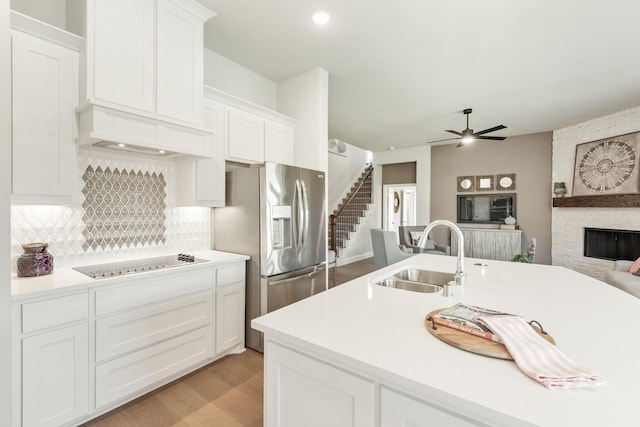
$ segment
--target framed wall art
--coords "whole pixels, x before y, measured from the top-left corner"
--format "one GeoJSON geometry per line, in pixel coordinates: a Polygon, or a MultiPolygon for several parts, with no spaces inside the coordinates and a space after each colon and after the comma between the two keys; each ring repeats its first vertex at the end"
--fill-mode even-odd
{"type": "Polygon", "coordinates": [[[576,153],[572,196],[619,194],[637,194],[639,190],[639,175],[638,170],[639,166],[640,132],[627,134],[576,145],[576,153]]]}
{"type": "Polygon", "coordinates": [[[512,174],[498,174],[496,177],[496,190],[515,190],[515,174],[511,173],[512,174]]]}
{"type": "Polygon", "coordinates": [[[457,179],[457,191],[460,192],[473,192],[474,190],[474,180],[475,182],[474,176],[458,176],[457,179]]]}
{"type": "Polygon", "coordinates": [[[476,191],[493,191],[494,189],[494,175],[480,175],[475,177],[476,179],[476,191]]]}

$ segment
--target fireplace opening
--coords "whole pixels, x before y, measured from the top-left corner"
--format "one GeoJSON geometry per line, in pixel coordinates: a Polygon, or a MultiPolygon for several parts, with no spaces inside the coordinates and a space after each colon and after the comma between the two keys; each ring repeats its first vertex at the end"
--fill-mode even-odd
{"type": "Polygon", "coordinates": [[[584,241],[584,257],[590,257],[611,260],[636,260],[640,255],[640,231],[590,228],[585,228],[584,241]]]}

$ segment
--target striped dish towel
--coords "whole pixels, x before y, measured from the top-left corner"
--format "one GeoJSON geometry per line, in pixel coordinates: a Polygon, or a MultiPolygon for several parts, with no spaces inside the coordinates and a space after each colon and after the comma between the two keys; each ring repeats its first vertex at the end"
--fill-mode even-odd
{"type": "Polygon", "coordinates": [[[577,365],[555,346],[545,340],[520,316],[502,315],[501,316],[481,317],[477,318],[490,328],[494,333],[500,337],[519,368],[527,375],[549,388],[595,387],[608,384],[598,374],[588,368],[577,365]]]}

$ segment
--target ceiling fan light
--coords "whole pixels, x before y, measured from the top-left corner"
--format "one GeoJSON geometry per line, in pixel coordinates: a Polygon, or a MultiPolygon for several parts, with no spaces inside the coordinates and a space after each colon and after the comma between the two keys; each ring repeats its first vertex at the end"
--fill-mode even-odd
{"type": "Polygon", "coordinates": [[[475,139],[474,138],[472,135],[466,135],[461,138],[461,142],[464,144],[468,144],[474,142],[475,139]]]}

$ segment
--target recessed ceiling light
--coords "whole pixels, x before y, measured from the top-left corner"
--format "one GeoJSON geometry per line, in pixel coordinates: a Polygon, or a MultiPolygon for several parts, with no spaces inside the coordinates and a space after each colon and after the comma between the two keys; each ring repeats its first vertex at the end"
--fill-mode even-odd
{"type": "Polygon", "coordinates": [[[126,145],[122,143],[118,143],[118,147],[126,147],[126,145]]]}
{"type": "Polygon", "coordinates": [[[167,152],[164,150],[159,150],[158,152],[161,154],[165,154],[167,152]]]}
{"type": "Polygon", "coordinates": [[[394,146],[390,146],[392,147],[388,147],[390,148],[388,149],[392,151],[396,149],[395,148],[394,146]]]}
{"type": "Polygon", "coordinates": [[[324,25],[328,23],[330,21],[331,17],[329,13],[325,11],[319,10],[320,11],[316,11],[312,14],[312,18],[313,22],[319,25],[324,25]]]}

